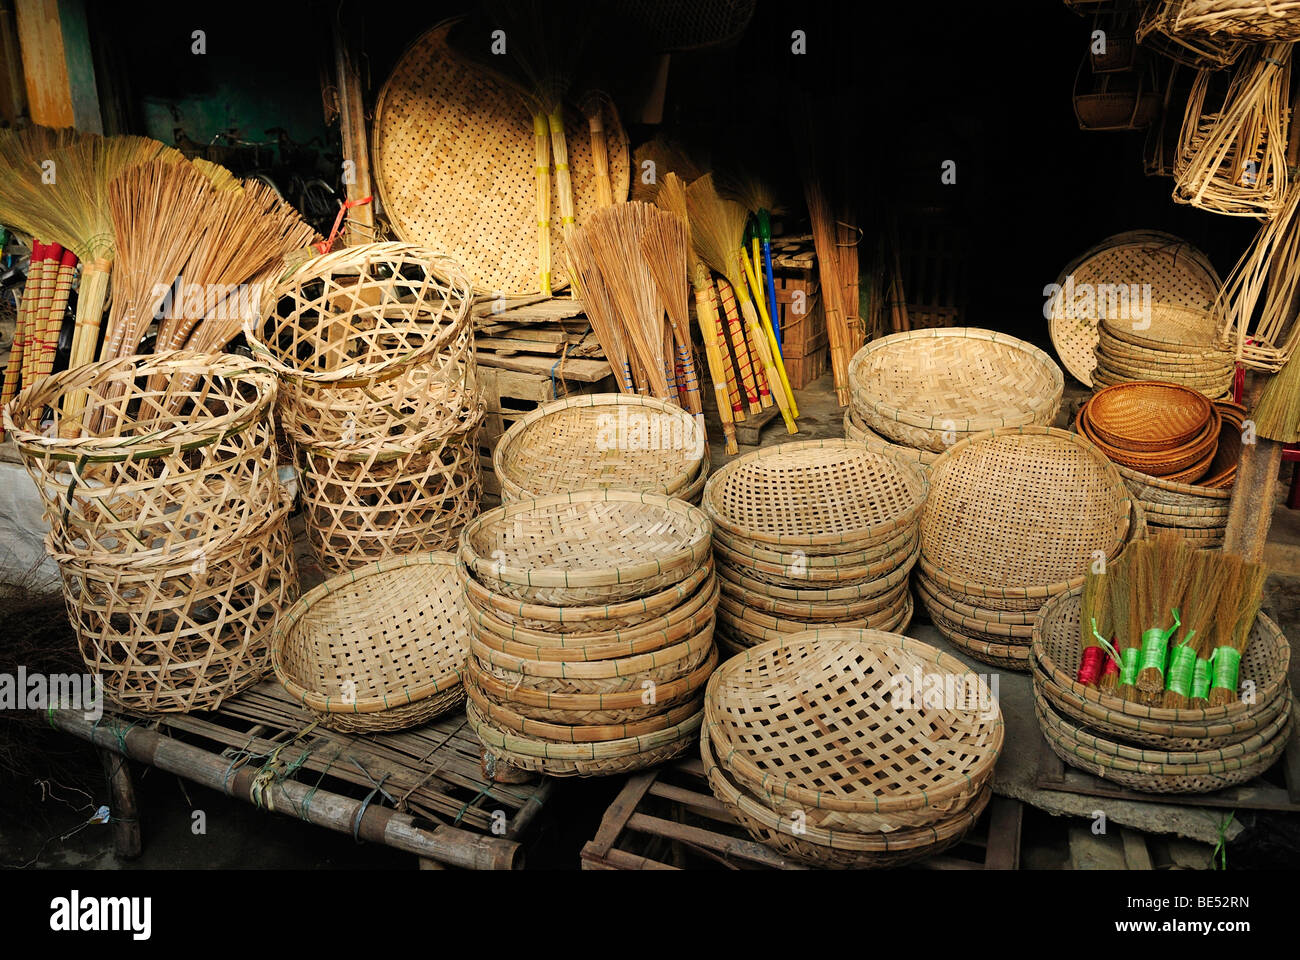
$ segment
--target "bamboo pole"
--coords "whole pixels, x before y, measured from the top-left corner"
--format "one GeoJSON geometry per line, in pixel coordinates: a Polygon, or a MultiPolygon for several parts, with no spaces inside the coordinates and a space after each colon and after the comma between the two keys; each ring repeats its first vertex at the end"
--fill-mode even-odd
{"type": "Polygon", "coordinates": [[[727,330],[736,362],[738,381],[743,385],[747,400],[750,414],[756,415],[771,404],[770,396],[766,398],[766,402],[761,402],[759,390],[756,380],[756,374],[748,345],[748,339],[742,326],[739,312],[736,305],[734,293],[731,286],[723,276],[717,276],[716,281],[720,302],[727,320],[727,330]]]}
{"type": "Polygon", "coordinates": [[[768,349],[772,357],[780,382],[779,386],[784,391],[793,419],[798,417],[797,405],[787,375],[771,319],[766,308],[764,289],[746,252],[742,249],[740,253],[750,287],[753,301],[757,306],[760,317],[762,332],[766,336],[768,349]]]}

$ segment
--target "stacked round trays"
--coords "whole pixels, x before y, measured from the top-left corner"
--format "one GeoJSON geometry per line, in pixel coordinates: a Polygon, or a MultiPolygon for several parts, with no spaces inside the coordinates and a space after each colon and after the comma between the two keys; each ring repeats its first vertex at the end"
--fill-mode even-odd
{"type": "Polygon", "coordinates": [[[957,648],[981,661],[1014,670],[1028,670],[1030,636],[1036,613],[1047,601],[1082,584],[1085,572],[1099,557],[1114,558],[1129,537],[1140,536],[1145,527],[1117,470],[1092,444],[1074,434],[1045,426],[990,431],[959,443],[939,459],[930,471],[930,494],[920,522],[920,558],[914,583],[936,629],[957,648]]]}
{"type": "Polygon", "coordinates": [[[307,593],[279,620],[272,642],[272,662],[278,679],[288,692],[329,728],[354,733],[393,731],[421,725],[464,702],[461,676],[467,652],[469,617],[456,571],[456,559],[451,553],[428,553],[388,559],[333,577],[307,593]]]}
{"type": "Polygon", "coordinates": [[[1150,316],[1139,321],[1103,319],[1098,327],[1097,364],[1093,374],[1093,385],[1098,388],[1125,382],[1151,380],[1177,383],[1198,391],[1213,399],[1225,397],[1230,391],[1235,370],[1235,354],[1217,345],[1214,316],[1210,310],[1154,303],[1150,316]]]}
{"type": "Polygon", "coordinates": [[[731,653],[784,635],[827,626],[868,627],[902,632],[911,620],[912,602],[906,583],[918,553],[917,525],[927,495],[927,481],[916,466],[843,439],[789,443],[762,449],[733,460],[709,477],[701,504],[713,523],[713,554],[721,586],[719,642],[731,653]]]}
{"type": "Polygon", "coordinates": [[[1259,614],[1240,666],[1240,683],[1254,689],[1254,697],[1222,706],[1193,709],[1150,708],[1076,682],[1074,669],[1081,656],[1080,623],[1081,591],[1076,590],[1056,598],[1042,609],[1034,622],[1031,661],[1038,722],[1049,745],[1065,763],[1133,789],[1155,793],[1205,793],[1245,782],[1259,775],[1280,758],[1290,738],[1294,705],[1288,678],[1290,645],[1272,620],[1259,614]]]}
{"type": "Polygon", "coordinates": [[[991,776],[1002,746],[1004,729],[999,707],[984,681],[956,659],[916,640],[876,630],[827,629],[794,634],[757,645],[723,663],[708,684],[700,749],[711,791],[756,839],[799,861],[823,867],[874,868],[894,866],[935,854],[958,841],[971,828],[990,798],[991,776]],[[954,691],[953,701],[936,704],[923,691],[936,687],[954,691]]]}
{"type": "Polygon", "coordinates": [[[1176,236],[1156,231],[1127,231],[1107,238],[1072,261],[1061,273],[1055,285],[1060,292],[1048,302],[1050,338],[1065,369],[1085,386],[1094,386],[1094,372],[1098,365],[1099,323],[1105,315],[1126,313],[1131,316],[1144,305],[1152,307],[1150,320],[1154,328],[1166,318],[1175,323],[1183,310],[1190,316],[1206,317],[1222,283],[1210,262],[1200,250],[1176,236]]]}
{"type": "Polygon", "coordinates": [[[872,341],[856,353],[850,363],[851,410],[846,420],[846,436],[868,441],[874,449],[897,453],[891,447],[904,447],[906,458],[928,465],[942,452],[970,435],[994,428],[1050,424],[1057,414],[1064,387],[1063,374],[1049,356],[1031,344],[997,332],[972,328],[935,328],[900,333],[872,341]]]}
{"type": "Polygon", "coordinates": [[[493,465],[499,481],[502,503],[581,489],[603,488],[641,490],[698,503],[710,466],[706,436],[693,415],[675,405],[653,398],[621,394],[591,394],[547,403],[517,420],[504,434],[494,450],[493,465]]]}
{"type": "Polygon", "coordinates": [[[1104,388],[1088,400],[1081,409],[1078,418],[1079,432],[1098,447],[1112,461],[1151,476],[1167,478],[1173,482],[1192,483],[1206,475],[1217,453],[1222,425],[1222,411],[1196,390],[1170,383],[1154,382],[1133,382],[1104,388]]]}
{"type": "Polygon", "coordinates": [[[655,764],[685,751],[699,733],[704,685],[718,662],[713,637],[717,587],[710,560],[710,524],[704,512],[686,502],[655,494],[616,490],[584,490],[512,503],[481,515],[462,532],[458,569],[470,617],[471,638],[465,678],[468,722],[496,763],[559,776],[615,774],[655,764]]]}

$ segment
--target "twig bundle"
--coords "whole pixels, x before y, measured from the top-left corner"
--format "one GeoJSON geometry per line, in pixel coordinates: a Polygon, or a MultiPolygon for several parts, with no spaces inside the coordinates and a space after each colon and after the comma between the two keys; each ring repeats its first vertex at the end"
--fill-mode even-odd
{"type": "Polygon", "coordinates": [[[1241,658],[1248,645],[1262,601],[1262,594],[1267,572],[1261,564],[1242,561],[1240,567],[1240,572],[1231,592],[1225,592],[1220,601],[1221,605],[1231,610],[1231,634],[1227,632],[1228,617],[1223,620],[1223,630],[1215,638],[1216,646],[1210,659],[1211,679],[1208,701],[1211,706],[1219,706],[1238,701],[1237,691],[1241,658]]]}
{"type": "Polygon", "coordinates": [[[1210,631],[1221,600],[1224,583],[1225,567],[1216,554],[1209,551],[1197,551],[1193,557],[1192,572],[1182,606],[1183,638],[1170,652],[1165,691],[1162,702],[1162,707],[1179,709],[1187,707],[1196,691],[1197,671],[1198,662],[1207,662],[1204,657],[1210,638],[1210,631]]]}
{"type": "Polygon", "coordinates": [[[1137,687],[1140,701],[1153,706],[1162,702],[1169,657],[1169,640],[1181,625],[1180,607],[1183,603],[1192,577],[1195,548],[1185,538],[1174,532],[1167,532],[1149,542],[1147,549],[1138,554],[1145,560],[1141,568],[1142,594],[1146,602],[1141,613],[1141,649],[1137,687]]]}
{"type": "Polygon", "coordinates": [[[1269,377],[1262,390],[1255,411],[1254,418],[1258,435],[1284,444],[1300,443],[1300,360],[1294,352],[1280,371],[1269,377]]]}
{"type": "Polygon", "coordinates": [[[848,364],[853,352],[851,348],[853,341],[848,325],[834,219],[816,176],[810,175],[805,178],[805,195],[816,248],[823,300],[830,346],[832,369],[839,404],[846,407],[850,400],[850,387],[848,379],[848,364]]]}
{"type": "Polygon", "coordinates": [[[688,238],[686,224],[677,215],[650,205],[645,211],[646,228],[640,239],[640,248],[667,312],[671,331],[670,339],[676,346],[676,363],[680,366],[685,383],[686,408],[694,415],[702,432],[704,428],[703,411],[690,335],[688,289],[686,274],[688,238]]]}
{"type": "Polygon", "coordinates": [[[1107,572],[1097,573],[1090,570],[1085,577],[1081,601],[1080,635],[1082,654],[1076,678],[1083,686],[1098,687],[1102,676],[1104,662],[1114,648],[1109,639],[1112,634],[1111,625],[1111,609],[1106,599],[1109,588],[1109,581],[1107,572]]]}
{"type": "Polygon", "coordinates": [[[1131,561],[1127,550],[1107,565],[1107,598],[1110,611],[1111,633],[1116,661],[1107,661],[1098,685],[1102,691],[1111,692],[1119,689],[1122,696],[1129,696],[1135,688],[1139,651],[1128,630],[1134,587],[1131,571],[1131,561]]]}
{"type": "Polygon", "coordinates": [[[604,353],[614,369],[620,390],[630,394],[636,392],[627,347],[624,341],[618,315],[604,277],[597,265],[596,256],[586,235],[582,230],[575,230],[566,242],[566,256],[570,274],[577,279],[585,310],[604,353]]]}
{"type": "Polygon", "coordinates": [[[1174,20],[1174,30],[1181,34],[1232,37],[1251,42],[1300,40],[1300,0],[1183,0],[1174,20]]]}

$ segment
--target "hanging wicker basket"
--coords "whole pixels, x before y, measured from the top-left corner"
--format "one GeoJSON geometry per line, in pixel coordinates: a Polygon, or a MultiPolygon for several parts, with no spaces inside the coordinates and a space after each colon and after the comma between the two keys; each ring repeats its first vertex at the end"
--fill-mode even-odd
{"type": "Polygon", "coordinates": [[[1246,47],[1241,41],[1229,36],[1215,36],[1178,28],[1179,17],[1188,0],[1154,0],[1144,10],[1136,32],[1139,44],[1177,63],[1199,69],[1221,69],[1234,63],[1246,47]]]}
{"type": "Polygon", "coordinates": [[[1132,70],[1094,74],[1089,70],[1090,56],[1085,54],[1076,75],[1073,102],[1076,118],[1081,129],[1096,131],[1125,131],[1145,129],[1158,118],[1162,100],[1153,65],[1140,63],[1132,70]]]}
{"type": "Polygon", "coordinates": [[[1292,42],[1300,40],[1300,0],[1183,0],[1174,20],[1174,29],[1178,34],[1190,36],[1229,37],[1252,43],[1277,42],[1292,42]]]}

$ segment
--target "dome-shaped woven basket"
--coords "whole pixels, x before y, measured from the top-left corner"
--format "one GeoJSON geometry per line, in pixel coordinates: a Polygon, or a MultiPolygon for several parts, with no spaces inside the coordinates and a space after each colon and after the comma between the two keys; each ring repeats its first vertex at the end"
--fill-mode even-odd
{"type": "MultiPolygon", "coordinates": [[[[538,226],[533,118],[520,91],[500,77],[455,54],[446,43],[454,22],[443,22],[424,33],[403,53],[376,100],[372,128],[375,186],[395,233],[404,240],[443,250],[465,266],[476,293],[510,297],[539,293],[538,226]]],[[[593,160],[588,120],[575,108],[564,110],[564,124],[575,217],[580,224],[598,207],[597,167],[593,160]]],[[[628,139],[608,98],[601,98],[609,181],[615,202],[626,199],[630,183],[628,139]]],[[[552,190],[550,214],[553,285],[557,290],[568,282],[563,256],[556,255],[564,249],[558,190],[552,190]]]]}
{"type": "Polygon", "coordinates": [[[959,596],[1046,598],[1080,579],[1098,551],[1110,558],[1120,549],[1130,528],[1131,497],[1116,469],[1091,443],[1069,432],[1047,427],[1027,427],[991,431],[955,445],[930,468],[931,492],[921,519],[921,566],[927,577],[942,589],[959,596]]]}
{"type": "Polygon", "coordinates": [[[844,414],[844,439],[863,443],[874,452],[887,454],[906,461],[918,464],[924,473],[928,467],[940,454],[934,451],[904,446],[890,442],[863,424],[851,404],[844,414]]]}
{"type": "Polygon", "coordinates": [[[998,704],[983,681],[950,656],[917,641],[876,630],[815,630],[758,645],[724,663],[711,678],[706,692],[705,717],[711,742],[738,782],[778,813],[789,816],[800,810],[815,826],[873,832],[920,826],[944,819],[969,805],[990,777],[1001,749],[1004,730],[998,704]],[[943,686],[952,676],[960,680],[951,686],[960,702],[924,701],[927,684],[943,686]]]}
{"type": "Polygon", "coordinates": [[[1213,413],[1213,406],[1203,394],[1176,384],[1152,381],[1118,385],[1100,390],[1087,402],[1090,430],[1108,444],[1129,451],[1165,452],[1187,444],[1203,432],[1213,413]]]}
{"type": "MultiPolygon", "coordinates": [[[[1049,303],[1049,329],[1051,340],[1064,367],[1085,386],[1093,386],[1092,372],[1097,365],[1098,325],[1103,317],[1125,315],[1125,298],[1128,302],[1127,316],[1132,316],[1134,293],[1140,303],[1146,303],[1145,290],[1150,289],[1151,325],[1160,325],[1162,313],[1173,316],[1179,307],[1206,318],[1222,283],[1207,257],[1199,249],[1175,236],[1155,231],[1130,231],[1106,238],[1067,265],[1055,282],[1062,294],[1049,303]]],[[[1215,334],[1211,320],[1209,334],[1215,334]]]]}
{"type": "Polygon", "coordinates": [[[701,509],[661,495],[617,490],[583,490],[509,504],[478,516],[461,534],[460,556],[473,577],[490,590],[522,601],[559,606],[616,603],[664,590],[694,574],[710,556],[711,524],[701,509]]]}
{"type": "Polygon", "coordinates": [[[502,436],[493,453],[493,465],[501,487],[502,502],[593,488],[630,489],[688,499],[688,489],[704,480],[700,472],[707,459],[707,439],[693,415],[678,406],[654,398],[621,394],[589,394],[547,403],[516,421],[502,436]]]}
{"type": "Polygon", "coordinates": [[[450,553],[423,553],[380,561],[325,581],[307,593],[282,618],[274,634],[272,659],[277,678],[294,699],[317,715],[324,726],[352,733],[391,731],[420,725],[459,705],[464,697],[461,675],[469,642],[469,617],[455,573],[455,559],[450,553]]]}
{"type": "MultiPolygon", "coordinates": [[[[1035,699],[1035,716],[1050,747],[1066,764],[1139,791],[1162,794],[1191,794],[1208,793],[1244,783],[1262,774],[1282,756],[1292,731],[1292,706],[1288,695],[1288,708],[1267,730],[1273,731],[1267,741],[1258,735],[1236,746],[1251,752],[1231,747],[1214,749],[1197,755],[1206,758],[1187,763],[1161,759],[1162,751],[1137,751],[1089,733],[1060,716],[1040,696],[1035,699]],[[1150,759],[1140,760],[1122,754],[1140,752],[1150,759]]],[[[1187,754],[1169,753],[1169,757],[1176,758],[1187,754]]]]}
{"type": "Polygon", "coordinates": [[[44,378],[21,392],[4,411],[4,422],[43,501],[52,550],[108,567],[189,564],[208,551],[261,528],[280,503],[272,411],[276,395],[275,376],[262,364],[235,356],[174,352],[147,356],[131,356],[89,364],[44,378]],[[81,422],[103,426],[72,438],[60,437],[62,400],[77,393],[88,397],[81,422]],[[42,429],[42,419],[50,409],[54,418],[42,429]]]}
{"type": "Polygon", "coordinates": [[[892,442],[939,452],[945,450],[944,434],[959,434],[1008,426],[1051,423],[1059,406],[1064,385],[1062,372],[1046,353],[1031,344],[1000,333],[974,328],[935,328],[898,333],[869,342],[852,359],[848,373],[855,409],[865,425],[892,442]]]}
{"type": "Polygon", "coordinates": [[[329,446],[337,451],[362,451],[399,436],[408,443],[464,431],[466,414],[475,415],[482,405],[475,379],[470,287],[458,264],[441,254],[405,243],[377,243],[345,248],[307,261],[262,297],[261,317],[245,320],[244,333],[254,354],[269,364],[281,377],[280,417],[286,433],[298,443],[329,446]]]}
{"type": "Polygon", "coordinates": [[[1258,713],[1289,688],[1287,676],[1291,653],[1288,641],[1274,622],[1262,613],[1258,616],[1241,660],[1239,678],[1243,688],[1253,690],[1254,702],[1235,701],[1226,705],[1179,709],[1146,706],[1079,684],[1075,678],[1082,653],[1079,622],[1082,590],[1076,590],[1056,598],[1044,606],[1035,622],[1032,648],[1037,670],[1059,688],[1107,711],[1112,722],[1143,721],[1139,729],[1168,736],[1201,736],[1200,731],[1225,723],[1236,723],[1258,713]]]}
{"type": "Polygon", "coordinates": [[[757,840],[797,860],[818,867],[845,869],[880,869],[900,866],[941,852],[958,842],[971,828],[985,808],[991,795],[991,788],[987,786],[975,796],[970,804],[952,816],[921,827],[905,828],[889,832],[864,832],[826,829],[777,813],[737,782],[733,774],[720,763],[706,728],[701,730],[700,751],[706,777],[715,796],[735,819],[757,840]]]}
{"type": "Polygon", "coordinates": [[[863,549],[893,538],[898,532],[914,525],[926,498],[927,484],[919,469],[849,441],[832,439],[789,443],[761,449],[738,458],[718,469],[707,481],[701,505],[716,526],[736,537],[754,542],[823,555],[863,549]]]}

